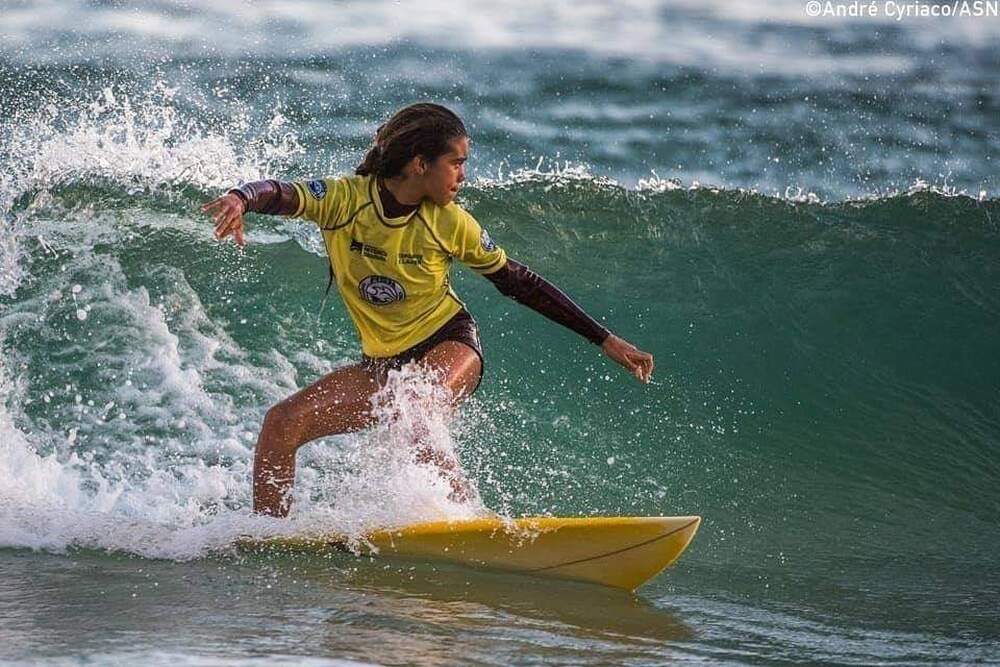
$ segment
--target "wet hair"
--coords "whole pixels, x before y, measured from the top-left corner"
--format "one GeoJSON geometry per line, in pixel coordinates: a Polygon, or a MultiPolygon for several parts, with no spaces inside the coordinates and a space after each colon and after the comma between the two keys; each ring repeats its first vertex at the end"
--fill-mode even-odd
{"type": "Polygon", "coordinates": [[[417,103],[399,110],[385,123],[378,128],[373,145],[354,172],[359,175],[375,175],[385,178],[391,178],[401,174],[405,165],[415,156],[421,156],[430,163],[451,150],[450,142],[454,139],[468,136],[464,124],[456,114],[443,106],[431,103],[417,103]]]}

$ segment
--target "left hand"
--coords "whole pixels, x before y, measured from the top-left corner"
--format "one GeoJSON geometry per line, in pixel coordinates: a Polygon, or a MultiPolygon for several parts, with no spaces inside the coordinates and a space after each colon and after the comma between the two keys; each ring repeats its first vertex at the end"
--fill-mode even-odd
{"type": "Polygon", "coordinates": [[[654,368],[654,361],[652,355],[637,348],[630,343],[611,333],[602,345],[602,349],[606,355],[624,367],[638,379],[644,383],[648,383],[654,368]]]}

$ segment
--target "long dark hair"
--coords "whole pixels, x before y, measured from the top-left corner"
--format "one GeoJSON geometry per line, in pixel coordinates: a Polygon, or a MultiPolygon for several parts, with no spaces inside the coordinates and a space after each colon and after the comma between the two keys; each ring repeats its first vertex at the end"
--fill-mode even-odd
{"type": "Polygon", "coordinates": [[[375,175],[385,178],[391,178],[402,173],[404,167],[414,156],[422,156],[427,162],[432,162],[450,150],[450,140],[467,136],[466,128],[458,116],[443,106],[431,103],[416,103],[397,111],[390,120],[378,128],[373,145],[354,172],[359,175],[375,175]]]}

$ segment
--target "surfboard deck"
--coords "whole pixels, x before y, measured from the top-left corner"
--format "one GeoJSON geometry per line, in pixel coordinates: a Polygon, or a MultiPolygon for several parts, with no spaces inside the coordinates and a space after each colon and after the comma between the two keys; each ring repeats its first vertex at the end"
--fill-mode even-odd
{"type": "Polygon", "coordinates": [[[633,590],[658,574],[680,556],[695,535],[702,519],[697,516],[673,517],[529,517],[514,519],[491,517],[454,521],[437,521],[375,531],[358,540],[334,534],[322,536],[281,536],[261,539],[245,538],[240,540],[240,548],[254,550],[319,553],[347,549],[362,555],[395,556],[456,563],[473,567],[511,571],[533,575],[582,581],[629,590],[633,590]]]}

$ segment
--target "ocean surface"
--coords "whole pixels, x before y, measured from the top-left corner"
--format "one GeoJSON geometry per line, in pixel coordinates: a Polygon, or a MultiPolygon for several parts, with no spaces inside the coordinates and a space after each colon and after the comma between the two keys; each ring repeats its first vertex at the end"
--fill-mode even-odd
{"type": "Polygon", "coordinates": [[[804,2],[318,2],[22,2],[0,1],[0,662],[44,664],[575,665],[1000,664],[1000,17],[810,18],[804,2]],[[561,287],[617,333],[656,355],[654,382],[642,386],[581,338],[498,294],[489,282],[456,265],[454,285],[480,323],[487,370],[480,391],[451,419],[418,410],[426,381],[405,376],[396,410],[411,427],[425,419],[440,446],[454,448],[482,494],[481,504],[455,506],[437,475],[407,457],[408,430],[394,425],[319,441],[301,449],[295,513],[287,522],[250,516],[250,474],[255,437],[268,407],[361,353],[354,329],[336,297],[320,310],[328,269],[318,232],[307,223],[251,215],[246,250],[216,241],[199,205],[242,180],[329,176],[353,170],[377,128],[395,109],[420,99],[445,103],[463,116],[473,136],[469,178],[458,199],[509,253],[561,287]],[[424,563],[241,554],[231,546],[238,535],[332,532],[358,535],[375,526],[476,514],[487,509],[519,515],[702,515],[701,531],[676,565],[633,595],[598,588],[424,563]]]}

